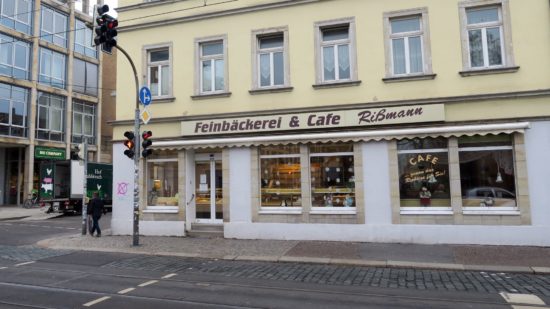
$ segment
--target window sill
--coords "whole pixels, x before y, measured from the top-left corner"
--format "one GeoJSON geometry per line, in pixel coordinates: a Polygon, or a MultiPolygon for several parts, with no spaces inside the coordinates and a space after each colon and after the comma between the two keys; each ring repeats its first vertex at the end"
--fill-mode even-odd
{"type": "Polygon", "coordinates": [[[498,74],[503,73],[514,73],[518,71],[520,67],[518,66],[514,66],[512,67],[488,68],[480,69],[473,69],[461,71],[458,73],[463,77],[473,76],[480,75],[498,74]]]}
{"type": "Polygon", "coordinates": [[[284,87],[277,87],[265,88],[261,88],[249,90],[249,93],[252,95],[268,93],[269,93],[289,92],[293,90],[293,87],[287,86],[284,87]]]}
{"type": "Polygon", "coordinates": [[[361,80],[355,80],[353,81],[348,81],[340,82],[342,81],[332,82],[328,82],[317,84],[311,86],[315,89],[319,89],[332,88],[343,87],[358,86],[361,84],[361,80]]]}
{"type": "Polygon", "coordinates": [[[315,215],[320,214],[326,214],[333,215],[331,214],[351,215],[355,215],[357,214],[356,207],[312,207],[310,213],[311,214],[315,215]]]}
{"type": "Polygon", "coordinates": [[[463,208],[463,215],[511,215],[515,216],[520,215],[520,210],[516,207],[466,207],[468,208],[463,208]]]}
{"type": "Polygon", "coordinates": [[[228,97],[231,96],[231,92],[218,92],[220,93],[216,93],[200,94],[191,96],[192,99],[194,100],[198,100],[214,98],[228,97]]]}
{"type": "Polygon", "coordinates": [[[259,214],[302,214],[302,207],[286,207],[280,206],[282,207],[263,207],[259,210],[259,214]]]}
{"type": "Polygon", "coordinates": [[[382,78],[382,81],[386,83],[404,82],[408,81],[427,80],[434,80],[437,74],[419,74],[421,75],[416,75],[396,76],[382,78]]]}
{"type": "Polygon", "coordinates": [[[451,207],[403,207],[401,208],[400,209],[400,214],[403,215],[453,215],[453,211],[451,207]]]}
{"type": "Polygon", "coordinates": [[[147,206],[145,210],[143,210],[143,213],[179,213],[179,206],[147,206]]]}
{"type": "Polygon", "coordinates": [[[157,98],[153,97],[152,99],[152,103],[167,103],[174,102],[176,98],[171,96],[169,97],[159,97],[157,98]]]}

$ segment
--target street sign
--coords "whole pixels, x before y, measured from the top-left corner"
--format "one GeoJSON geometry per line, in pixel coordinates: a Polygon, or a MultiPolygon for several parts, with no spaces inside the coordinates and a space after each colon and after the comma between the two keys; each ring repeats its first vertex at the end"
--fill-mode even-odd
{"type": "Polygon", "coordinates": [[[149,88],[144,86],[139,91],[139,98],[141,103],[145,106],[149,105],[150,104],[152,99],[151,92],[149,88]]]}
{"type": "Polygon", "coordinates": [[[151,118],[151,116],[147,109],[145,108],[141,111],[140,115],[141,119],[142,119],[144,124],[147,124],[151,118]]]}

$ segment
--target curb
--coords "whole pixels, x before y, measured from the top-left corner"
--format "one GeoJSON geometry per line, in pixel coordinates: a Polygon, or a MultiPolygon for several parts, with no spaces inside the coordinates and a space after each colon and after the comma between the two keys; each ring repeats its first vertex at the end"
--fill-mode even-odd
{"type": "Polygon", "coordinates": [[[30,217],[32,216],[20,216],[18,217],[12,217],[4,218],[0,218],[0,221],[5,221],[18,220],[30,217]]]}

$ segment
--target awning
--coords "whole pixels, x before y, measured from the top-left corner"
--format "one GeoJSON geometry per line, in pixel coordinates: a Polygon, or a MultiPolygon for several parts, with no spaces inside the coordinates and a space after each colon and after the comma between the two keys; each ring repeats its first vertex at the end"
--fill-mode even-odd
{"type": "Polygon", "coordinates": [[[523,133],[525,129],[529,129],[529,122],[514,122],[512,123],[483,124],[471,125],[447,126],[437,126],[417,128],[412,128],[358,131],[334,132],[302,134],[274,135],[245,137],[235,137],[187,140],[183,139],[170,141],[155,141],[152,147],[158,149],[178,149],[201,148],[224,147],[240,147],[310,143],[345,142],[374,141],[410,138],[465,136],[470,136],[477,135],[523,133]]]}

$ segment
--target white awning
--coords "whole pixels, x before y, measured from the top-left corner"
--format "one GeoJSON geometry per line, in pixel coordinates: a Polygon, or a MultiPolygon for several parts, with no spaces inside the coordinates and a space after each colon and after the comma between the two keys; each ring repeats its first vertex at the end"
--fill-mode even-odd
{"type": "Polygon", "coordinates": [[[239,147],[309,143],[343,142],[374,141],[410,138],[439,137],[463,136],[464,135],[470,136],[477,135],[523,133],[525,129],[529,129],[529,122],[515,122],[511,123],[484,124],[470,125],[448,126],[439,126],[416,128],[390,129],[380,130],[356,131],[297,134],[236,137],[201,139],[194,139],[190,140],[182,139],[170,141],[156,141],[151,147],[161,149],[211,148],[214,147],[239,147]]]}

